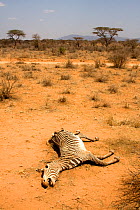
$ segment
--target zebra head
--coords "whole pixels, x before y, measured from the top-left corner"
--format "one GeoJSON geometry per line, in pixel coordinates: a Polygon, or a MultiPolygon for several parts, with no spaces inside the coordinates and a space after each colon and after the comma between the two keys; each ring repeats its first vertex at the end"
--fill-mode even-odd
{"type": "Polygon", "coordinates": [[[46,168],[38,169],[37,171],[42,173],[41,178],[41,183],[42,187],[47,188],[48,186],[52,186],[52,188],[55,184],[57,177],[57,172],[48,165],[50,164],[48,164],[44,167],[46,168]]]}

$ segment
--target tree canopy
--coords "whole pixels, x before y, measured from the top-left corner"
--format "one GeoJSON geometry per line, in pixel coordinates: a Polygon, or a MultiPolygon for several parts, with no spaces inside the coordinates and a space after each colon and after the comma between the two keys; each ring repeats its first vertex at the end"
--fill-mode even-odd
{"type": "Polygon", "coordinates": [[[15,30],[9,30],[7,33],[7,34],[10,39],[14,41],[14,42],[16,46],[17,41],[21,39],[19,38],[22,37],[24,38],[26,34],[21,30],[13,29],[15,30]]]}
{"type": "Polygon", "coordinates": [[[122,28],[118,28],[102,27],[97,27],[95,28],[94,29],[93,35],[94,34],[95,34],[99,37],[101,38],[104,43],[106,47],[113,41],[114,37],[114,36],[118,36],[118,32],[119,32],[124,30],[122,28]]]}

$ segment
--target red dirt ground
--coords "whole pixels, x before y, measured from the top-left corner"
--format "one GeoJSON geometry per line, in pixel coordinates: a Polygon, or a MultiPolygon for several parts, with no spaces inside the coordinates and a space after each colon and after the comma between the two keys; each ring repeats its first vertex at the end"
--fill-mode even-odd
{"type": "Polygon", "coordinates": [[[96,71],[94,77],[89,77],[83,76],[83,68],[81,65],[74,69],[68,69],[64,68],[62,63],[59,63],[60,68],[55,68],[55,65],[46,63],[40,64],[35,64],[41,71],[35,71],[32,78],[25,78],[25,72],[21,70],[21,64],[11,63],[1,65],[1,72],[11,72],[19,77],[18,84],[15,88],[13,98],[0,102],[0,134],[0,146],[1,150],[0,155],[1,168],[0,181],[0,209],[10,210],[11,209],[19,210],[26,209],[42,210],[49,209],[58,209],[67,210],[71,209],[84,210],[108,210],[115,209],[114,202],[119,199],[120,191],[121,181],[135,165],[137,161],[137,157],[138,143],[140,134],[139,129],[135,126],[134,121],[139,123],[140,115],[140,74],[138,69],[129,70],[125,69],[121,70],[109,68],[101,68],[96,71]],[[92,166],[87,164],[82,165],[76,168],[62,172],[55,186],[45,189],[41,187],[40,179],[40,175],[35,169],[44,167],[46,161],[50,161],[56,159],[57,155],[50,146],[46,143],[54,131],[63,128],[70,131],[80,130],[86,135],[90,137],[99,136],[99,142],[93,142],[85,143],[86,147],[95,154],[106,154],[110,148],[115,150],[115,155],[120,156],[121,162],[105,167],[92,166]],[[107,75],[108,79],[105,83],[96,82],[95,79],[99,73],[107,75]],[[48,77],[52,82],[52,86],[46,87],[42,87],[41,80],[48,77]],[[131,73],[135,74],[135,83],[129,83],[121,80],[129,77],[131,73]],[[108,87],[115,84],[118,88],[118,92],[113,94],[109,93],[108,87]],[[70,80],[60,80],[60,75],[70,75],[70,80]],[[90,100],[94,93],[98,95],[99,101],[90,100]],[[115,122],[111,127],[106,121],[113,118],[115,122]],[[61,103],[58,101],[60,97],[65,97],[67,102],[61,103]],[[70,94],[62,93],[67,90],[71,91],[70,94]],[[110,106],[101,106],[106,103],[110,106]],[[119,123],[123,121],[131,123],[119,123]]]}

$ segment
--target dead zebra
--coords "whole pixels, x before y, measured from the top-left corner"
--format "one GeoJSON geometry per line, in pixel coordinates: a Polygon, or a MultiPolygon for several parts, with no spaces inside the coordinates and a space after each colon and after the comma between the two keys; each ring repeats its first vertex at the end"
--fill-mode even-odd
{"type": "Polygon", "coordinates": [[[113,164],[119,161],[119,157],[114,157],[114,159],[109,162],[104,162],[103,159],[107,158],[114,154],[114,151],[109,151],[109,153],[103,156],[96,156],[86,149],[84,144],[81,138],[84,138],[88,140],[86,141],[92,141],[92,142],[100,140],[96,136],[94,140],[93,140],[85,136],[78,131],[75,134],[67,131],[63,129],[58,132],[54,132],[54,133],[49,141],[57,152],[59,156],[59,158],[49,163],[42,169],[37,169],[38,172],[42,172],[42,178],[41,183],[44,188],[48,188],[48,185],[53,186],[54,186],[60,172],[66,170],[71,169],[87,161],[91,161],[90,162],[100,166],[106,166],[112,164],[113,164]]]}

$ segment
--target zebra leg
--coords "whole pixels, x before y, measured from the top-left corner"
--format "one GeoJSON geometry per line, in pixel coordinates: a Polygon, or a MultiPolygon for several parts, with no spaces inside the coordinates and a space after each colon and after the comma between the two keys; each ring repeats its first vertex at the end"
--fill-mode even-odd
{"type": "Polygon", "coordinates": [[[120,158],[118,157],[114,157],[114,159],[108,162],[106,162],[98,158],[91,153],[90,153],[89,157],[88,161],[89,160],[96,164],[97,165],[101,166],[105,166],[113,164],[117,162],[119,162],[120,158]]]}
{"type": "Polygon", "coordinates": [[[110,150],[109,153],[103,156],[96,156],[95,154],[95,158],[96,157],[101,160],[102,160],[111,156],[114,154],[114,150],[110,150]]]}
{"type": "Polygon", "coordinates": [[[83,140],[83,142],[94,142],[99,140],[99,137],[94,137],[96,138],[92,139],[83,134],[78,130],[77,130],[75,134],[76,135],[80,136],[79,137],[79,138],[83,138],[87,140],[83,140]]]}

